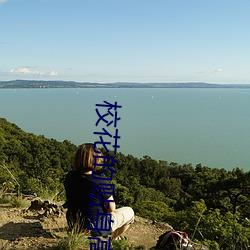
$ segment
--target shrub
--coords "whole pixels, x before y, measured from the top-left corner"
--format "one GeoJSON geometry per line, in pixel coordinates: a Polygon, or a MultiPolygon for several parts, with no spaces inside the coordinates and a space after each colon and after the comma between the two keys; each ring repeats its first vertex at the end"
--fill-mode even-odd
{"type": "Polygon", "coordinates": [[[89,248],[89,241],[87,236],[83,233],[78,233],[74,231],[76,230],[71,230],[73,231],[69,232],[68,236],[59,241],[57,249],[60,250],[76,250],[87,249],[88,246],[89,248]]]}
{"type": "Polygon", "coordinates": [[[12,207],[19,208],[24,208],[28,207],[28,201],[21,198],[22,197],[17,197],[16,196],[12,197],[12,198],[10,202],[12,207]]]}
{"type": "Polygon", "coordinates": [[[7,196],[3,196],[1,197],[0,198],[0,204],[7,204],[11,202],[11,198],[7,196]]]}
{"type": "Polygon", "coordinates": [[[140,201],[142,202],[137,202],[133,207],[136,214],[145,218],[146,218],[159,221],[166,221],[167,216],[172,213],[172,210],[166,203],[158,201],[159,202],[149,201],[140,201]]]}

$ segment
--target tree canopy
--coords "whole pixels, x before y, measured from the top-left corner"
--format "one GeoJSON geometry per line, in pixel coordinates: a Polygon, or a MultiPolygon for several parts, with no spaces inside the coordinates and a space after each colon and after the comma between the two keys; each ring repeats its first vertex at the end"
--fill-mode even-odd
{"type": "MultiPolygon", "coordinates": [[[[111,150],[108,154],[102,149],[103,153],[115,157],[116,162],[114,168],[117,172],[114,176],[113,182],[115,186],[115,200],[119,206],[129,205],[133,207],[137,215],[151,219],[169,223],[176,229],[186,231],[198,241],[205,243],[214,249],[248,249],[250,240],[250,172],[245,172],[239,168],[231,170],[212,168],[199,164],[194,167],[190,164],[181,165],[177,163],[155,160],[148,156],[139,159],[131,155],[125,155],[119,152],[115,155],[111,150]]],[[[44,192],[63,192],[63,181],[66,174],[71,168],[72,159],[77,146],[66,140],[62,142],[25,132],[16,125],[9,122],[3,118],[0,118],[0,191],[13,190],[18,187],[13,180],[13,176],[18,182],[21,193],[40,195],[44,192]]]]}

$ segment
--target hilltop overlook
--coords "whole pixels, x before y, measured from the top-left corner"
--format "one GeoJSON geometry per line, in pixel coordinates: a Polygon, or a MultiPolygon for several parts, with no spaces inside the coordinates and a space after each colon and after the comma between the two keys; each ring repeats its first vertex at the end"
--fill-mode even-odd
{"type": "MultiPolygon", "coordinates": [[[[5,250],[14,249],[57,249],[58,243],[63,237],[67,237],[67,226],[65,210],[59,215],[52,215],[44,216],[44,210],[32,210],[20,208],[14,208],[10,206],[0,206],[0,249],[7,249],[5,250]]],[[[134,224],[131,227],[125,234],[128,242],[134,246],[144,246],[145,250],[155,246],[157,240],[160,235],[171,228],[165,223],[157,223],[153,224],[151,220],[146,219],[136,216],[134,224]]],[[[79,249],[90,249],[88,244],[79,249]]],[[[37,200],[39,198],[33,198],[37,200]]]]}
{"type": "MultiPolygon", "coordinates": [[[[239,250],[248,248],[250,240],[250,172],[245,172],[241,169],[237,168],[230,171],[206,167],[199,164],[194,167],[190,164],[181,165],[177,163],[162,161],[157,161],[146,155],[140,159],[133,156],[110,152],[107,154],[113,156],[117,162],[114,167],[117,172],[113,181],[115,185],[115,199],[118,206],[129,206],[133,207],[135,214],[149,221],[163,222],[169,224],[175,229],[187,232],[193,240],[208,246],[212,249],[239,250]]],[[[4,201],[6,193],[21,193],[25,195],[35,195],[41,197],[53,197],[53,200],[65,201],[65,196],[62,184],[66,173],[71,167],[71,161],[77,146],[66,140],[62,142],[46,138],[42,135],[37,135],[25,132],[16,125],[8,122],[5,118],[0,118],[0,200],[4,201]]],[[[11,228],[12,215],[4,204],[1,209],[2,223],[0,229],[0,239],[6,240],[6,228],[11,228]]],[[[38,226],[33,215],[28,214],[20,216],[28,221],[31,225],[38,226]]],[[[14,239],[21,242],[21,237],[14,235],[14,239]]],[[[39,224],[38,232],[43,232],[39,224]]],[[[23,228],[23,220],[19,226],[23,228]]],[[[151,223],[147,228],[151,228],[151,223]]],[[[16,204],[15,199],[12,203],[16,204]]],[[[24,236],[29,237],[29,234],[24,236]]]]}

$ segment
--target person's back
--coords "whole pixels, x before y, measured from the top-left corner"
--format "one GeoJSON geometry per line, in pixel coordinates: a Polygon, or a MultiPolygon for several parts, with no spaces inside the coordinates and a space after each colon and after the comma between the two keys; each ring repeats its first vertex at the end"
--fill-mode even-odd
{"type": "Polygon", "coordinates": [[[112,195],[103,194],[102,189],[100,186],[100,183],[104,183],[107,184],[107,181],[103,180],[101,182],[97,179],[92,177],[92,175],[83,173],[77,170],[71,170],[67,175],[65,179],[64,183],[66,194],[68,210],[67,213],[67,220],[70,227],[76,224],[79,228],[79,230],[87,228],[87,223],[93,218],[95,222],[97,218],[97,213],[106,213],[107,211],[102,203],[100,207],[100,199],[105,200],[109,199],[112,195]]]}
{"type": "Polygon", "coordinates": [[[75,212],[79,210],[85,215],[89,214],[88,213],[89,195],[91,192],[91,183],[88,183],[88,181],[81,181],[82,177],[83,179],[83,174],[77,170],[73,170],[68,173],[64,182],[66,193],[66,194],[68,209],[75,212]]]}
{"type": "Polygon", "coordinates": [[[112,238],[114,239],[127,230],[129,226],[134,220],[134,213],[132,208],[128,207],[124,207],[117,209],[113,196],[114,192],[113,185],[109,183],[103,176],[101,178],[94,174],[94,171],[99,170],[104,166],[103,161],[104,158],[101,152],[93,148],[94,144],[82,144],[78,149],[75,156],[73,166],[73,170],[68,173],[65,179],[64,183],[66,194],[68,209],[66,216],[70,231],[74,228],[78,231],[82,231],[84,229],[90,229],[93,235],[100,235],[104,236],[112,233],[112,238]],[[102,228],[103,225],[107,226],[109,228],[102,228]],[[93,230],[93,228],[98,228],[98,229],[93,230]],[[99,230],[99,224],[101,229],[99,230]]]}

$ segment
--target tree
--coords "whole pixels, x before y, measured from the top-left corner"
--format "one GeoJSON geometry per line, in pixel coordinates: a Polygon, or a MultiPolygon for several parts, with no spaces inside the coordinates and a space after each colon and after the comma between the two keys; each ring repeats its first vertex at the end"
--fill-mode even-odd
{"type": "Polygon", "coordinates": [[[232,171],[229,174],[221,183],[221,188],[226,191],[224,192],[224,196],[229,198],[231,204],[230,209],[232,214],[236,214],[238,210],[239,211],[249,218],[250,214],[249,212],[250,186],[250,172],[246,173],[241,169],[237,168],[232,171]]]}

